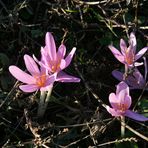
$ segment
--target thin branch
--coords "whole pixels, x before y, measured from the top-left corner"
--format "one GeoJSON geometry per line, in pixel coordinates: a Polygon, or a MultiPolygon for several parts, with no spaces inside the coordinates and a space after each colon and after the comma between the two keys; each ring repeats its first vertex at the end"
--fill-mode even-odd
{"type": "Polygon", "coordinates": [[[99,5],[99,4],[108,2],[108,0],[100,1],[98,1],[94,2],[96,1],[92,2],[87,2],[79,0],[72,0],[75,2],[79,4],[86,5],[99,5]]]}
{"type": "Polygon", "coordinates": [[[82,79],[87,90],[91,92],[95,99],[97,99],[100,104],[106,109],[107,105],[103,103],[103,102],[99,97],[98,95],[93,92],[93,91],[89,86],[85,80],[83,76],[77,67],[76,63],[75,65],[75,68],[81,78],[82,79]]]}
{"type": "MultiPolygon", "coordinates": [[[[135,130],[126,124],[125,123],[125,127],[136,135],[141,138],[147,141],[148,141],[148,137],[147,137],[140,133],[135,130]]],[[[121,121],[120,120],[120,122],[121,122],[121,121]]]]}
{"type": "Polygon", "coordinates": [[[98,145],[97,146],[101,147],[102,146],[109,145],[115,143],[119,143],[128,141],[132,142],[131,141],[137,142],[137,139],[133,137],[129,138],[125,138],[118,140],[120,139],[117,139],[113,141],[106,142],[98,145]]]}
{"type": "Polygon", "coordinates": [[[18,86],[19,81],[16,81],[16,82],[13,87],[8,94],[4,101],[0,104],[0,108],[3,106],[12,94],[16,88],[17,84],[18,86]]]}

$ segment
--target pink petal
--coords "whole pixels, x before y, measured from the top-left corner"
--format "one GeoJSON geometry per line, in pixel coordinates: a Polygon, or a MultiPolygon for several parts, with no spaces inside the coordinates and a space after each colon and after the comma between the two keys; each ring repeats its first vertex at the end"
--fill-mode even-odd
{"type": "Polygon", "coordinates": [[[76,48],[74,47],[65,59],[66,62],[66,66],[65,69],[68,65],[69,67],[69,63],[70,64],[76,50],[76,48]]]}
{"type": "Polygon", "coordinates": [[[130,110],[128,110],[125,112],[125,116],[126,116],[135,120],[140,121],[148,121],[148,118],[143,116],[144,115],[141,115],[130,110]]]}
{"type": "Polygon", "coordinates": [[[135,53],[136,51],[136,47],[137,43],[136,38],[134,32],[131,32],[129,40],[129,44],[132,45],[133,52],[135,53]]]}
{"type": "Polygon", "coordinates": [[[41,47],[41,60],[42,60],[48,63],[54,59],[51,59],[50,54],[48,52],[48,47],[47,46],[43,47],[45,48],[41,47]]]}
{"type": "Polygon", "coordinates": [[[43,63],[43,60],[45,64],[47,61],[47,64],[50,60],[51,61],[50,57],[47,51],[48,50],[46,45],[44,48],[42,46],[40,51],[41,53],[41,60],[43,63]]]}
{"type": "Polygon", "coordinates": [[[128,110],[129,106],[130,108],[131,102],[131,97],[127,94],[127,90],[126,92],[124,88],[123,90],[121,90],[117,96],[119,100],[120,104],[122,104],[126,106],[128,110]]]}
{"type": "Polygon", "coordinates": [[[119,104],[119,100],[115,94],[116,93],[111,93],[109,96],[109,101],[111,105],[114,109],[117,109],[117,104],[119,104]]]}
{"type": "Polygon", "coordinates": [[[80,82],[80,79],[76,77],[69,75],[62,71],[58,73],[56,81],[63,82],[80,82]]]}
{"type": "Polygon", "coordinates": [[[139,51],[136,55],[135,57],[135,61],[139,59],[139,58],[143,56],[148,49],[148,47],[145,47],[139,51]]]}
{"type": "Polygon", "coordinates": [[[37,65],[33,59],[33,58],[28,55],[24,55],[24,59],[27,70],[31,73],[32,76],[39,75],[40,73],[39,69],[37,65]]]}
{"type": "Polygon", "coordinates": [[[37,85],[33,84],[28,84],[30,85],[20,85],[19,87],[22,91],[27,92],[31,92],[29,93],[37,91],[39,88],[37,85]]]}
{"type": "Polygon", "coordinates": [[[45,86],[49,86],[50,85],[56,81],[57,73],[55,73],[47,77],[45,86]]]}
{"type": "Polygon", "coordinates": [[[50,71],[51,71],[51,70],[50,66],[45,63],[47,61],[42,61],[44,60],[40,61],[33,55],[34,60],[40,65],[41,72],[42,74],[44,70],[44,73],[46,69],[50,71]]]}
{"type": "Polygon", "coordinates": [[[106,108],[109,113],[113,116],[118,117],[122,115],[114,109],[109,107],[108,105],[106,108]]]}
{"type": "Polygon", "coordinates": [[[123,81],[121,82],[117,85],[116,91],[116,95],[117,95],[121,92],[119,91],[124,91],[122,93],[126,95],[129,95],[129,89],[128,85],[124,82],[123,81]]]}
{"type": "Polygon", "coordinates": [[[49,55],[51,60],[56,60],[56,47],[54,39],[51,33],[49,32],[47,32],[46,35],[45,39],[45,43],[47,47],[47,51],[49,55]]]}
{"type": "Polygon", "coordinates": [[[127,109],[129,109],[132,103],[132,101],[131,96],[125,96],[125,97],[122,101],[124,102],[120,102],[125,105],[127,109]]]}
{"type": "Polygon", "coordinates": [[[123,73],[120,72],[116,70],[114,70],[113,69],[112,74],[117,80],[122,81],[123,79],[123,73]]]}
{"type": "Polygon", "coordinates": [[[145,80],[143,76],[138,69],[135,69],[135,73],[134,71],[133,75],[137,81],[137,84],[142,86],[143,85],[145,84],[145,80]]]}
{"type": "Polygon", "coordinates": [[[63,59],[61,59],[60,68],[61,70],[65,69],[67,65],[66,66],[66,61],[63,59]]]}
{"type": "Polygon", "coordinates": [[[18,80],[24,83],[29,84],[34,84],[36,82],[35,78],[28,74],[23,71],[17,67],[15,66],[10,66],[9,69],[10,73],[18,80]]]}
{"type": "Polygon", "coordinates": [[[122,63],[125,63],[124,58],[124,57],[116,48],[111,45],[108,46],[108,47],[111,51],[117,60],[118,60],[122,63]]]}
{"type": "Polygon", "coordinates": [[[136,81],[135,77],[132,76],[134,75],[130,75],[126,78],[126,82],[129,86],[133,87],[137,87],[137,79],[136,81]]]}
{"type": "Polygon", "coordinates": [[[127,46],[124,40],[122,38],[120,41],[120,46],[122,54],[125,55],[125,51],[127,50],[127,46]]]}
{"type": "MultiPolygon", "coordinates": [[[[134,49],[132,45],[131,45],[127,48],[127,52],[126,50],[127,54],[125,55],[129,58],[131,58],[134,63],[134,59],[135,55],[134,49]]],[[[133,63],[132,62],[132,64],[133,64],[133,63]]]]}
{"type": "Polygon", "coordinates": [[[66,53],[66,47],[62,44],[61,44],[58,50],[57,54],[57,58],[61,60],[62,59],[63,59],[66,53]]]}

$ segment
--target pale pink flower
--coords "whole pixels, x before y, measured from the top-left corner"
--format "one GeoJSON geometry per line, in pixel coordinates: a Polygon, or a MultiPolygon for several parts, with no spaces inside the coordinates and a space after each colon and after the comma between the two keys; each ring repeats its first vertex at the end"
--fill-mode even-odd
{"type": "Polygon", "coordinates": [[[124,40],[122,39],[120,40],[120,44],[121,52],[114,47],[115,46],[110,45],[108,46],[111,51],[117,60],[124,64],[128,67],[139,66],[143,64],[144,63],[140,63],[136,62],[139,58],[143,56],[144,54],[148,49],[148,47],[145,47],[142,49],[137,53],[136,52],[136,46],[137,44],[135,34],[132,32],[130,35],[129,42],[129,46],[128,48],[124,40]]]}
{"type": "MultiPolygon", "coordinates": [[[[145,87],[146,83],[146,81],[143,76],[137,68],[135,68],[133,73],[130,74],[125,77],[125,81],[124,78],[124,74],[121,72],[117,70],[114,70],[112,73],[112,74],[116,79],[120,81],[124,81],[129,85],[130,89],[142,89],[145,87]]],[[[148,88],[146,88],[144,89],[148,89],[148,88]]]]}
{"type": "Polygon", "coordinates": [[[108,106],[106,108],[109,113],[113,116],[117,117],[126,116],[135,120],[142,121],[148,121],[148,118],[144,117],[144,116],[130,110],[129,109],[131,105],[132,102],[131,97],[129,93],[129,89],[128,85],[124,82],[120,82],[117,86],[116,91],[116,95],[115,93],[111,93],[109,96],[109,101],[112,107],[112,108],[108,106]]]}
{"type": "Polygon", "coordinates": [[[49,74],[57,73],[57,76],[56,81],[65,82],[80,82],[80,79],[76,77],[69,75],[62,71],[63,70],[67,67],[68,67],[71,62],[72,59],[76,50],[75,46],[71,51],[65,59],[66,52],[66,48],[62,43],[58,49],[58,51],[56,51],[56,47],[54,39],[51,33],[49,32],[46,33],[45,42],[45,47],[41,47],[41,54],[43,61],[39,61],[34,57],[34,58],[39,64],[49,70],[49,74]]]}
{"type": "Polygon", "coordinates": [[[19,87],[22,91],[27,92],[33,92],[39,90],[43,91],[47,91],[50,86],[55,80],[56,79],[55,75],[51,75],[49,76],[46,69],[42,67],[43,68],[39,69],[37,64],[35,62],[33,58],[28,55],[24,55],[24,59],[25,63],[27,69],[30,74],[27,73],[23,71],[19,68],[16,66],[10,66],[9,69],[10,73],[18,80],[26,84],[24,85],[20,85],[19,87]]]}
{"type": "Polygon", "coordinates": [[[112,73],[112,74],[117,80],[126,82],[130,88],[131,89],[144,89],[145,87],[145,90],[148,90],[148,86],[146,86],[147,72],[147,63],[145,57],[144,60],[145,72],[144,77],[137,68],[135,68],[132,70],[134,71],[128,74],[127,75],[125,78],[124,73],[121,72],[117,70],[113,70],[112,73]]]}

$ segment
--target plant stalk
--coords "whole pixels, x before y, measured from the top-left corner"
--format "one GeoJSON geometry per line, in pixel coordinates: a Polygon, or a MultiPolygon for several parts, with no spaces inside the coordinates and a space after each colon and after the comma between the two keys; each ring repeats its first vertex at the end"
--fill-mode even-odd
{"type": "Polygon", "coordinates": [[[53,85],[49,88],[48,92],[46,91],[41,91],[40,96],[39,104],[38,108],[37,115],[38,118],[42,118],[44,116],[46,109],[48,105],[48,101],[49,102],[52,91],[53,85]]]}
{"type": "Polygon", "coordinates": [[[125,135],[125,117],[123,116],[121,116],[121,137],[123,138],[125,135]]]}

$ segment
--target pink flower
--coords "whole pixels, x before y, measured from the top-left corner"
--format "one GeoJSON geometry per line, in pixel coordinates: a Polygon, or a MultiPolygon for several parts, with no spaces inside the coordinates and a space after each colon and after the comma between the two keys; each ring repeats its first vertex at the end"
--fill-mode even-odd
{"type": "Polygon", "coordinates": [[[128,75],[127,76],[125,79],[125,80],[124,79],[124,74],[122,72],[115,70],[112,72],[112,74],[117,80],[122,81],[125,81],[128,85],[129,85],[130,89],[142,89],[144,88],[146,84],[146,80],[145,79],[138,69],[136,68],[135,68],[133,73],[132,73],[128,75]]]}
{"type": "Polygon", "coordinates": [[[43,61],[38,61],[34,56],[34,58],[39,64],[49,70],[49,74],[57,73],[57,76],[56,81],[65,82],[80,82],[80,79],[73,76],[71,76],[62,71],[64,69],[69,66],[76,50],[75,46],[71,51],[65,59],[66,49],[66,48],[62,43],[60,46],[57,52],[56,51],[56,47],[54,39],[51,33],[49,32],[46,33],[45,41],[45,45],[44,49],[42,46],[41,50],[41,54],[43,61]]]}
{"type": "Polygon", "coordinates": [[[111,51],[117,60],[118,60],[122,63],[126,65],[127,65],[127,67],[139,66],[143,64],[144,63],[140,63],[136,62],[139,58],[143,56],[143,54],[147,51],[148,47],[145,47],[142,49],[136,54],[136,46],[137,44],[135,34],[132,32],[130,35],[129,42],[129,46],[128,48],[124,40],[122,39],[120,40],[120,44],[121,52],[117,50],[114,46],[110,45],[108,46],[111,51]]]}
{"type": "Polygon", "coordinates": [[[51,75],[49,76],[46,71],[48,71],[44,68],[41,68],[40,71],[37,65],[33,59],[33,58],[28,55],[24,55],[24,59],[26,67],[30,74],[27,73],[18,68],[19,67],[14,66],[10,66],[9,69],[10,73],[18,80],[26,84],[24,85],[20,85],[19,87],[22,91],[27,92],[33,92],[39,90],[44,91],[49,90],[47,89],[51,86],[49,85],[52,84],[55,80],[55,75],[51,75]]]}
{"type": "Polygon", "coordinates": [[[131,97],[129,94],[129,89],[128,85],[124,82],[120,82],[117,86],[116,91],[116,95],[115,93],[111,93],[109,96],[109,101],[112,107],[112,108],[108,106],[106,107],[108,108],[106,108],[109,113],[113,116],[117,117],[126,116],[135,120],[142,121],[147,121],[148,119],[148,118],[144,117],[144,116],[134,112],[130,110],[129,109],[131,105],[132,102],[131,97]]]}

